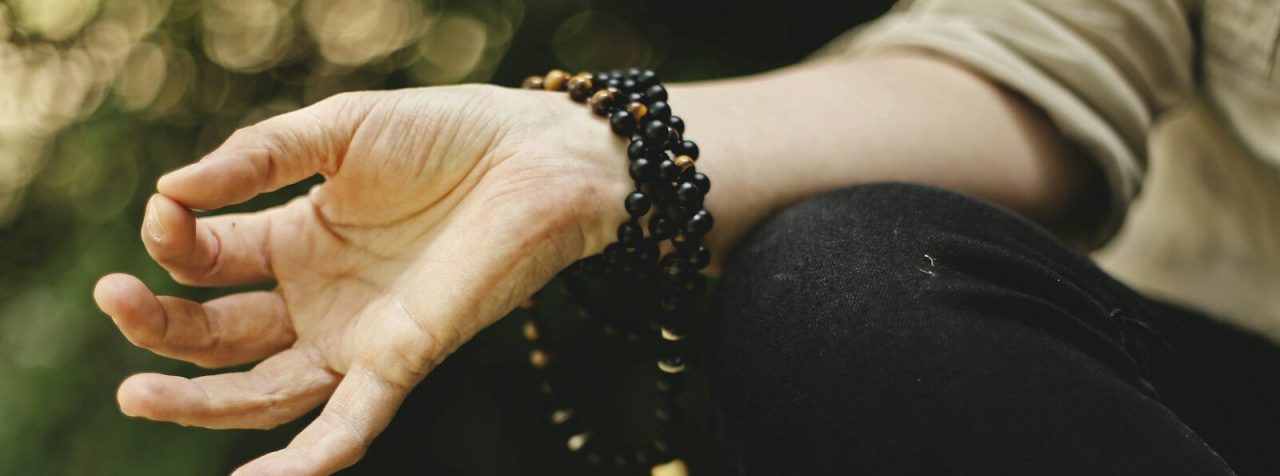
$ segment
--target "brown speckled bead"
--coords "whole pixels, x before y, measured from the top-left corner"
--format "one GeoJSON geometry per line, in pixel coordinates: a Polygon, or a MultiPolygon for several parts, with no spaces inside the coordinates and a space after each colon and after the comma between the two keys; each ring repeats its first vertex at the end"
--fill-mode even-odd
{"type": "Polygon", "coordinates": [[[674,160],[675,165],[679,167],[682,172],[686,170],[690,167],[694,165],[695,160],[691,156],[685,155],[678,155],[674,160]]]}
{"type": "Polygon", "coordinates": [[[603,89],[594,93],[587,101],[589,106],[593,113],[602,116],[608,115],[609,104],[611,100],[609,91],[603,89]]]}
{"type": "Polygon", "coordinates": [[[534,89],[539,90],[543,89],[544,82],[542,77],[538,76],[529,76],[522,82],[522,87],[526,89],[534,89]]]}
{"type": "Polygon", "coordinates": [[[567,72],[557,69],[549,71],[544,79],[544,89],[551,91],[562,91],[566,89],[568,82],[570,78],[567,72]]]}
{"type": "Polygon", "coordinates": [[[522,333],[526,339],[531,342],[535,342],[540,338],[541,334],[540,330],[536,324],[532,321],[526,321],[522,329],[522,333]]]}
{"type": "Polygon", "coordinates": [[[618,88],[614,87],[608,87],[604,89],[609,92],[610,98],[615,104],[619,104],[625,101],[626,93],[622,90],[618,88]]]}
{"type": "Polygon", "coordinates": [[[682,140],[682,134],[677,128],[673,127],[669,127],[667,144],[679,144],[682,140]]]}
{"type": "Polygon", "coordinates": [[[639,102],[631,102],[626,107],[626,111],[632,115],[638,123],[644,118],[648,111],[647,106],[639,102]]]}
{"type": "Polygon", "coordinates": [[[543,369],[550,365],[551,359],[550,354],[543,350],[539,349],[534,349],[530,354],[529,359],[532,366],[539,369],[543,369]]]}
{"type": "Polygon", "coordinates": [[[571,99],[580,102],[585,101],[592,93],[592,77],[590,73],[579,73],[568,80],[567,88],[571,99]]]}

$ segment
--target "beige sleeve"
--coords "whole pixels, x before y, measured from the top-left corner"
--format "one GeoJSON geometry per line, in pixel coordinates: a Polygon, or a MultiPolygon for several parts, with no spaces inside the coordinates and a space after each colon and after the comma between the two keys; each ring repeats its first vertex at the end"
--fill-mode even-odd
{"type": "Polygon", "coordinates": [[[1193,37],[1189,22],[1189,0],[920,0],[903,2],[879,21],[838,38],[817,54],[821,57],[851,57],[888,48],[919,47],[960,62],[1024,96],[1044,110],[1062,132],[1103,166],[1113,195],[1104,228],[1097,231],[1093,244],[1100,245],[1118,229],[1129,203],[1137,195],[1146,161],[1147,132],[1155,118],[1184,98],[1192,89],[1193,37]]]}

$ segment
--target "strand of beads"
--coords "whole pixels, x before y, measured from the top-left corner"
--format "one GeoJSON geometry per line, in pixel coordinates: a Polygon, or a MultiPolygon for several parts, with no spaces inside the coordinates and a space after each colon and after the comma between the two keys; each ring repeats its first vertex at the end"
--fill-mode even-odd
{"type": "MultiPolygon", "coordinates": [[[[524,88],[567,92],[572,101],[585,102],[593,113],[607,118],[612,132],[630,141],[627,147],[628,171],[636,186],[622,201],[629,218],[617,228],[617,242],[607,246],[601,254],[583,260],[561,274],[560,281],[567,300],[588,317],[599,320],[606,334],[625,335],[631,342],[659,341],[656,388],[663,399],[653,414],[665,429],[679,423],[682,413],[676,399],[684,385],[686,340],[693,328],[694,300],[706,292],[707,282],[701,272],[710,262],[710,253],[700,240],[713,226],[712,214],[702,206],[711,184],[709,178],[695,167],[700,154],[697,144],[684,138],[685,123],[672,112],[665,87],[653,71],[634,68],[624,71],[570,74],[558,70],[525,79],[524,88]],[[624,292],[644,286],[654,289],[652,303],[630,303],[616,315],[633,315],[637,311],[649,314],[638,327],[633,319],[619,321],[602,316],[601,306],[587,296],[584,280],[603,278],[615,285],[610,292],[624,292]],[[663,242],[669,241],[672,251],[662,256],[663,242]]],[[[594,443],[592,431],[581,426],[575,407],[563,399],[556,379],[549,377],[539,389],[549,404],[551,424],[563,430],[569,450],[583,455],[590,464],[609,459],[619,468],[645,468],[655,475],[682,475],[688,473],[670,434],[659,435],[648,448],[604,455],[594,443]]],[[[530,304],[530,319],[525,326],[525,336],[536,345],[529,360],[534,368],[547,372],[554,368],[551,352],[539,344],[546,324],[530,304]]]]}

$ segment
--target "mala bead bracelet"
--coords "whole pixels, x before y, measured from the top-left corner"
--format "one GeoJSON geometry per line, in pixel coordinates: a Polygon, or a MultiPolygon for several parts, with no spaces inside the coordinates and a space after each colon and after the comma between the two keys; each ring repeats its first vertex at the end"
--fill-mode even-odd
{"type": "Polygon", "coordinates": [[[654,476],[683,476],[688,474],[673,430],[684,414],[675,399],[682,391],[687,364],[684,347],[693,328],[694,300],[707,292],[707,281],[700,271],[710,264],[710,252],[700,241],[713,225],[713,216],[702,205],[711,185],[709,178],[695,167],[700,154],[697,144],[684,138],[686,124],[671,110],[666,89],[653,71],[634,68],[622,71],[571,74],[558,70],[524,79],[523,88],[567,92],[570,99],[586,104],[592,113],[607,118],[611,132],[630,141],[626,149],[628,171],[636,186],[622,201],[629,218],[617,228],[617,242],[608,245],[601,254],[582,260],[562,272],[559,279],[566,301],[578,307],[580,315],[600,322],[603,334],[627,343],[657,343],[655,387],[663,400],[653,412],[663,430],[648,446],[628,451],[609,449],[566,397],[563,377],[556,374],[555,358],[546,339],[547,323],[536,307],[536,297],[521,306],[530,316],[523,328],[524,337],[534,345],[529,358],[531,366],[545,375],[539,390],[550,413],[548,420],[564,439],[567,448],[593,465],[608,463],[624,471],[648,470],[654,476]],[[648,299],[629,299],[611,313],[605,303],[619,301],[618,296],[641,289],[650,290],[648,299]],[[589,297],[587,282],[612,284],[605,299],[589,297]],[[670,241],[673,251],[662,256],[662,241],[670,241]]]}

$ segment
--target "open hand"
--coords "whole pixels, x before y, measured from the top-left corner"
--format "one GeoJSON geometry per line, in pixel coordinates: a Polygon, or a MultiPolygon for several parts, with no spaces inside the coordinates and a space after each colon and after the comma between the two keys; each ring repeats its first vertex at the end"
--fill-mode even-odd
{"type": "Polygon", "coordinates": [[[162,177],[148,205],[141,237],[148,251],[178,282],[198,286],[226,286],[275,280],[275,290],[234,294],[202,303],[153,294],[139,279],[121,273],[103,277],[95,290],[95,299],[131,342],[165,356],[215,368],[262,360],[252,370],[189,379],[157,374],[136,374],[121,384],[117,400],[127,415],[211,428],[269,428],[293,420],[328,400],[321,414],[287,446],[241,467],[235,474],[326,474],[354,464],[389,422],[409,391],[450,353],[549,281],[560,269],[603,248],[625,217],[621,204],[630,187],[622,141],[608,132],[608,125],[562,95],[482,86],[452,87],[344,94],[240,130],[200,161],[162,177]],[[196,218],[190,209],[210,210],[241,202],[319,173],[327,180],[289,204],[255,213],[196,218]]]}

